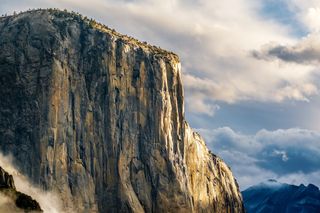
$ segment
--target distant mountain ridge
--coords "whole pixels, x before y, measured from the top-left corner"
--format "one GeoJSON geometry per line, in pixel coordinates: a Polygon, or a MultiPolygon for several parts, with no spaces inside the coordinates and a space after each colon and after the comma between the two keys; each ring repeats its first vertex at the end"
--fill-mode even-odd
{"type": "Polygon", "coordinates": [[[320,213],[320,192],[318,187],[312,184],[306,186],[302,184],[298,186],[278,182],[274,180],[270,180],[251,187],[247,189],[242,192],[245,208],[247,213],[320,213]]]}

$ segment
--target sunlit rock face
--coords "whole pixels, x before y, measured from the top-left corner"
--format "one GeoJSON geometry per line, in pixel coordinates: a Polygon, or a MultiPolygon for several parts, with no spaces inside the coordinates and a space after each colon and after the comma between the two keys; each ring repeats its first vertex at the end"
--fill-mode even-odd
{"type": "Polygon", "coordinates": [[[21,171],[46,190],[53,190],[60,193],[66,209],[82,212],[243,212],[242,198],[235,180],[228,166],[218,157],[210,153],[201,137],[190,128],[184,118],[184,105],[179,58],[174,54],[119,34],[103,26],[74,14],[51,10],[36,10],[0,19],[0,132],[1,150],[6,153],[12,153],[21,171]]]}

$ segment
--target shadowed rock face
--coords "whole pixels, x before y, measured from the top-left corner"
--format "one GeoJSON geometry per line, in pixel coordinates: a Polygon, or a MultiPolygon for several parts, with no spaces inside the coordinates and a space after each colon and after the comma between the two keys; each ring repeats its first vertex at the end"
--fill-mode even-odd
{"type": "Polygon", "coordinates": [[[3,189],[7,188],[16,189],[14,183],[12,175],[9,174],[4,170],[0,167],[0,190],[1,188],[3,189]]]}
{"type": "Polygon", "coordinates": [[[34,200],[30,196],[20,192],[16,190],[14,183],[13,177],[0,167],[0,211],[1,213],[10,212],[34,212],[34,213],[38,212],[42,212],[42,211],[38,202],[34,200]]]}
{"type": "Polygon", "coordinates": [[[1,150],[6,153],[12,153],[19,168],[37,184],[48,190],[54,190],[59,192],[67,209],[75,209],[79,211],[122,212],[243,212],[242,198],[235,180],[230,170],[221,159],[210,153],[201,137],[191,129],[185,121],[183,95],[179,59],[175,54],[141,43],[74,14],[50,10],[38,10],[0,19],[0,132],[1,150]]]}

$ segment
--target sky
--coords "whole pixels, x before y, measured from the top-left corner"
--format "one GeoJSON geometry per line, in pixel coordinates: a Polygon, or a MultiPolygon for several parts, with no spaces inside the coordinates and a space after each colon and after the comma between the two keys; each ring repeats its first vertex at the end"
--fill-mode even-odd
{"type": "Polygon", "coordinates": [[[305,183],[312,183],[320,186],[320,107],[320,77],[319,73],[320,53],[320,0],[314,0],[144,0],[91,0],[90,2],[82,0],[0,0],[0,13],[4,14],[35,8],[47,8],[52,7],[76,11],[93,18],[122,33],[175,52],[180,56],[184,84],[186,117],[191,126],[202,134],[209,148],[229,164],[242,190],[250,186],[271,178],[284,182],[296,184],[305,183]]]}

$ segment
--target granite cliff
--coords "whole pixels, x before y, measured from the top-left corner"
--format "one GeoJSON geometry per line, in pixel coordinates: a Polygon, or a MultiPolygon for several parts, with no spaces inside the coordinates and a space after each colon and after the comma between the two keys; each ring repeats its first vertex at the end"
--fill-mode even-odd
{"type": "Polygon", "coordinates": [[[235,180],[229,168],[223,161],[208,150],[202,138],[189,127],[184,118],[184,101],[179,58],[175,54],[122,35],[104,26],[77,14],[49,9],[28,11],[17,15],[0,18],[0,150],[6,154],[11,153],[15,158],[15,162],[23,174],[27,175],[34,183],[46,190],[56,191],[62,196],[66,212],[74,210],[83,212],[243,212],[242,198],[235,180]]]}

